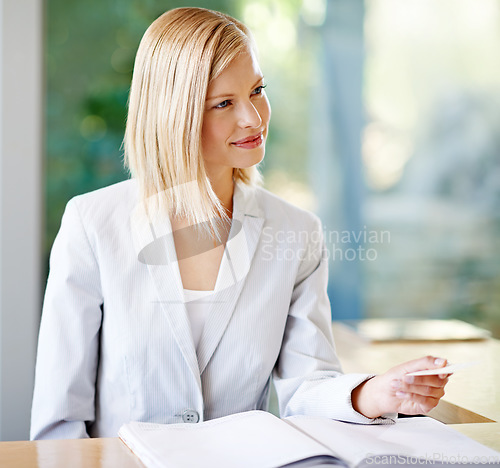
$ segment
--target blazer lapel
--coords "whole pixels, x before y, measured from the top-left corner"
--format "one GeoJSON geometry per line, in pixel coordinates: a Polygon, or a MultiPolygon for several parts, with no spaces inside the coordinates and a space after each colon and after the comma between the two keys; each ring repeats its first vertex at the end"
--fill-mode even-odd
{"type": "Polygon", "coordinates": [[[135,247],[139,262],[146,264],[158,295],[158,301],[166,316],[174,336],[187,364],[194,376],[201,390],[200,372],[190,326],[183,299],[183,287],[178,266],[175,247],[170,220],[167,216],[154,216],[152,220],[147,216],[144,206],[138,204],[131,216],[131,225],[135,247]]]}
{"type": "Polygon", "coordinates": [[[200,374],[204,371],[224,333],[231,318],[247,276],[254,255],[256,250],[264,222],[261,210],[256,203],[253,190],[236,184],[233,200],[233,219],[220,268],[216,286],[215,293],[210,298],[209,314],[198,347],[198,361],[200,374]]]}

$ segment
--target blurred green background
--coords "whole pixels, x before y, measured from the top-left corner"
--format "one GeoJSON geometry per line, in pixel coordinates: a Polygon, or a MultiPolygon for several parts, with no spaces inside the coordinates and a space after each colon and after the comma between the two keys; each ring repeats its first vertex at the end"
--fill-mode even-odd
{"type": "Polygon", "coordinates": [[[403,317],[458,318],[487,327],[500,337],[500,0],[283,0],[160,1],[148,0],[46,0],[46,204],[45,257],[46,261],[65,206],[70,197],[125,179],[121,147],[133,61],[139,41],[149,24],[164,11],[178,6],[200,6],[226,12],[244,21],[252,30],[257,41],[273,114],[265,161],[262,166],[267,188],[300,206],[317,212],[324,219],[331,264],[330,292],[334,318],[363,317],[403,317]],[[347,249],[353,247],[371,250],[371,258],[347,258],[347,249]],[[344,242],[340,234],[345,231],[362,240],[344,242]]]}

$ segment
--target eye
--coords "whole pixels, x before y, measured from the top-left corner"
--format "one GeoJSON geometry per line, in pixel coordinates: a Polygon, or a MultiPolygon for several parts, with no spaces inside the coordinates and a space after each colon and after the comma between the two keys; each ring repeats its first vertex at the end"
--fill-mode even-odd
{"type": "Polygon", "coordinates": [[[253,95],[257,95],[262,94],[263,89],[268,85],[261,85],[254,89],[251,94],[253,95]]]}
{"type": "Polygon", "coordinates": [[[215,106],[213,107],[218,108],[223,108],[227,107],[230,103],[230,101],[228,100],[224,100],[226,101],[223,101],[215,106]]]}

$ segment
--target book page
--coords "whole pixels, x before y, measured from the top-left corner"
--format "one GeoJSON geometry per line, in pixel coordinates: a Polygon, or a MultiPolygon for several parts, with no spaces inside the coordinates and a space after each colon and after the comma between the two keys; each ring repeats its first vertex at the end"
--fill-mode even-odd
{"type": "Polygon", "coordinates": [[[398,455],[402,457],[407,457],[410,461],[420,459],[432,460],[436,463],[442,462],[457,463],[484,463],[485,459],[490,463],[500,463],[500,453],[488,448],[439,422],[429,417],[419,417],[399,419],[394,425],[364,425],[341,422],[323,418],[314,418],[302,416],[296,416],[284,419],[289,423],[328,447],[341,458],[348,461],[351,466],[355,466],[365,459],[371,460],[373,465],[384,464],[381,455],[398,455]]]}
{"type": "Polygon", "coordinates": [[[216,466],[220,468],[262,468],[283,466],[300,460],[327,455],[332,460],[332,454],[320,444],[271,414],[263,411],[250,411],[196,424],[174,424],[164,425],[133,422],[125,425],[120,429],[119,436],[141,460],[149,468],[216,466]]]}

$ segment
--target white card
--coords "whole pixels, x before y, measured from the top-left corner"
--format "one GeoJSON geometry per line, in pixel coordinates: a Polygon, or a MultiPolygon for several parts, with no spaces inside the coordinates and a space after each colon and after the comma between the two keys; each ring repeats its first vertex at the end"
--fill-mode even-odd
{"type": "Polygon", "coordinates": [[[477,362],[466,362],[462,363],[452,364],[444,367],[433,369],[417,371],[416,372],[405,374],[411,376],[439,375],[442,374],[451,374],[459,370],[472,366],[477,365],[477,362]]]}

